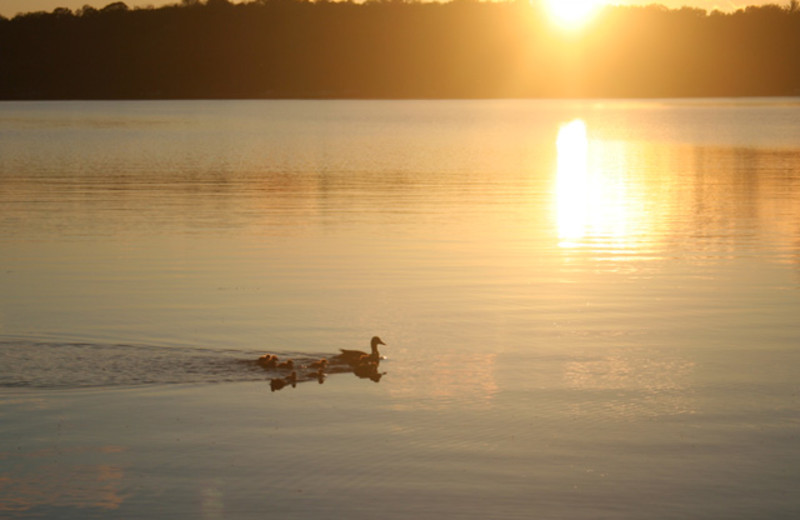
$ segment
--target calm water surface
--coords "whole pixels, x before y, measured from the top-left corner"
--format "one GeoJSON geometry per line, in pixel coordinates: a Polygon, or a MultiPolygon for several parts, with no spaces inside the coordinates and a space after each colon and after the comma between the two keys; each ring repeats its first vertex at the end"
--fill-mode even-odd
{"type": "Polygon", "coordinates": [[[0,516],[14,518],[144,518],[161,511],[173,518],[796,518],[800,513],[800,185],[800,101],[796,99],[632,101],[284,101],[0,103],[0,516]],[[379,384],[344,374],[271,393],[266,373],[242,362],[269,351],[303,360],[367,344],[376,333],[387,343],[379,384]]]}

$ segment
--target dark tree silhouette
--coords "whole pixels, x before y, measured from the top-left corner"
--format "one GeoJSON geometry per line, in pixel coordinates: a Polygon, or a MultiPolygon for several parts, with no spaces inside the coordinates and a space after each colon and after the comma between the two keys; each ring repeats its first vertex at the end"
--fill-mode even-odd
{"type": "Polygon", "coordinates": [[[594,96],[607,97],[800,95],[800,13],[794,0],[787,6],[750,7],[731,13],[690,8],[671,10],[659,5],[606,7],[592,23],[578,34],[560,31],[548,21],[543,11],[524,0],[499,3],[459,0],[448,3],[371,0],[358,4],[348,1],[262,0],[233,4],[226,0],[181,0],[178,4],[157,8],[130,8],[122,1],[97,9],[89,7],[22,14],[10,19],[0,18],[0,99],[179,98],[449,98],[594,96]]]}

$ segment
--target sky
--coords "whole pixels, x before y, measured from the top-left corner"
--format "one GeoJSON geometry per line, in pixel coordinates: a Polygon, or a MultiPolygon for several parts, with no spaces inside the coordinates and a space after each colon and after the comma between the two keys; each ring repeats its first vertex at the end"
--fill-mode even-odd
{"type": "MultiPolygon", "coordinates": [[[[98,9],[117,0],[0,0],[0,16],[10,18],[22,12],[45,11],[49,12],[58,7],[64,7],[75,10],[85,5],[90,5],[98,9]]],[[[781,5],[787,4],[789,0],[711,0],[707,1],[695,0],[621,0],[613,1],[607,3],[626,4],[640,4],[644,5],[656,3],[672,8],[677,8],[684,6],[698,7],[710,11],[717,9],[724,11],[731,11],[750,5],[757,5],[775,3],[781,5]]],[[[145,7],[179,3],[179,0],[124,0],[129,7],[145,7]]]]}

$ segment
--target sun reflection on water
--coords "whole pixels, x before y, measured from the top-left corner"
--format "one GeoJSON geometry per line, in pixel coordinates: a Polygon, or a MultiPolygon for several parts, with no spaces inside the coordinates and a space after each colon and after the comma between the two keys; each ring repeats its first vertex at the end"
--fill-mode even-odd
{"type": "Polygon", "coordinates": [[[590,140],[584,120],[577,119],[562,125],[559,130],[556,145],[557,151],[556,198],[559,245],[563,248],[575,248],[590,244],[596,248],[615,250],[629,247],[634,240],[635,228],[643,226],[645,211],[640,205],[641,200],[630,193],[631,189],[625,151],[612,143],[590,140]]]}
{"type": "Polygon", "coordinates": [[[557,196],[559,237],[563,246],[569,246],[576,240],[582,238],[585,232],[589,200],[588,181],[588,142],[585,123],[581,120],[575,120],[562,126],[559,131],[556,143],[557,147],[557,184],[556,188],[557,196]]]}
{"type": "Polygon", "coordinates": [[[694,362],[676,355],[659,355],[638,350],[617,349],[604,355],[565,363],[564,380],[569,388],[585,393],[586,399],[571,403],[571,411],[580,415],[599,412],[620,417],[678,415],[695,413],[696,404],[693,398],[692,378],[696,367],[694,362]]]}
{"type": "MultiPolygon", "coordinates": [[[[412,407],[434,409],[440,409],[459,404],[472,408],[491,406],[500,387],[495,377],[497,358],[497,353],[466,353],[462,351],[444,349],[436,351],[415,352],[411,367],[407,370],[391,371],[393,384],[390,391],[395,400],[395,408],[399,410],[412,407]]],[[[405,355],[411,357],[408,352],[399,352],[398,357],[405,355]]]]}

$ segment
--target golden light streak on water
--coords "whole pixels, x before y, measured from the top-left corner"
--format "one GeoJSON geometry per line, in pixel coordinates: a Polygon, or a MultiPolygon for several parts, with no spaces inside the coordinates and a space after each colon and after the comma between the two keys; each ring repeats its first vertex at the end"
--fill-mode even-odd
{"type": "Polygon", "coordinates": [[[557,154],[557,167],[555,193],[559,245],[563,248],[577,248],[590,245],[595,249],[616,252],[632,247],[646,237],[650,219],[640,192],[644,188],[636,183],[630,172],[631,166],[623,143],[589,139],[586,124],[582,119],[577,119],[561,125],[556,142],[557,154]]]}

